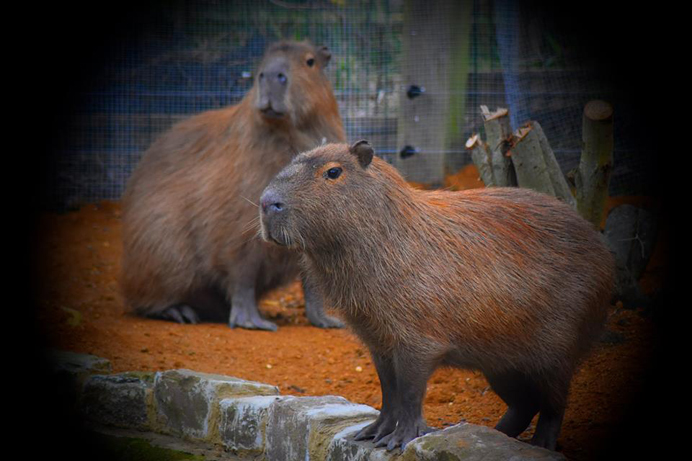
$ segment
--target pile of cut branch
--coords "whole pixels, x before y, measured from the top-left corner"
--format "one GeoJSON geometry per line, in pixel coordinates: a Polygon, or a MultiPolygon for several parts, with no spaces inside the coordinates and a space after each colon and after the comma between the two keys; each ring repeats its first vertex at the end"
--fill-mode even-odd
{"type": "Polygon", "coordinates": [[[485,142],[478,133],[470,137],[466,144],[483,182],[489,187],[525,187],[554,196],[576,208],[581,215],[598,227],[601,223],[613,161],[612,108],[608,103],[601,101],[592,101],[585,106],[583,124],[583,148],[579,168],[565,175],[561,170],[546,135],[537,121],[529,121],[515,131],[511,132],[508,110],[503,107],[491,112],[486,105],[481,107],[486,137],[485,142]]]}
{"type": "Polygon", "coordinates": [[[603,237],[614,255],[617,276],[614,297],[622,301],[626,307],[646,306],[650,301],[642,292],[638,284],[651,254],[656,240],[657,229],[655,215],[645,210],[628,205],[622,205],[613,209],[605,220],[605,209],[610,176],[613,166],[613,108],[608,102],[596,100],[586,104],[583,114],[581,159],[578,168],[563,174],[545,134],[538,121],[529,121],[512,133],[510,126],[508,109],[500,108],[492,112],[485,106],[481,106],[486,138],[485,142],[479,134],[471,135],[466,144],[481,179],[487,187],[524,187],[551,195],[571,205],[599,231],[604,226],[603,237]]]}

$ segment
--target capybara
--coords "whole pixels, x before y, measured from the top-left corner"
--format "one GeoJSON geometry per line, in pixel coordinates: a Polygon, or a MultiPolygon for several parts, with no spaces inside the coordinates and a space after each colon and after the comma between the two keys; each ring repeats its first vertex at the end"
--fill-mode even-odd
{"type": "MultiPolygon", "coordinates": [[[[258,235],[257,201],[264,187],[296,154],[324,143],[344,141],[345,136],[336,101],[324,69],[332,56],[327,47],[317,47],[307,42],[280,42],[268,47],[256,73],[253,87],[237,105],[201,113],[177,124],[157,139],[146,152],[129,180],[122,198],[123,248],[121,286],[125,301],[136,314],[188,323],[203,321],[228,321],[231,327],[276,330],[276,325],[260,316],[256,300],[269,289],[296,278],[299,273],[298,256],[293,252],[263,242],[258,235]]],[[[341,321],[324,313],[321,296],[310,291],[310,283],[304,279],[307,316],[313,324],[322,327],[340,327],[341,321]]]]}
{"type": "Polygon", "coordinates": [[[490,188],[456,192],[416,190],[409,186],[393,167],[373,155],[373,148],[363,140],[352,145],[329,144],[299,155],[271,181],[260,198],[262,238],[302,252],[304,266],[313,281],[369,349],[381,381],[382,408],[377,420],[356,434],[356,439],[374,439],[376,445],[394,449],[431,430],[422,417],[422,403],[428,379],[437,366],[451,366],[481,371],[509,408],[495,428],[513,437],[523,432],[537,413],[541,413],[532,443],[555,450],[574,368],[600,334],[607,313],[613,280],[613,257],[589,224],[567,205],[547,195],[521,188],[490,188]]]}

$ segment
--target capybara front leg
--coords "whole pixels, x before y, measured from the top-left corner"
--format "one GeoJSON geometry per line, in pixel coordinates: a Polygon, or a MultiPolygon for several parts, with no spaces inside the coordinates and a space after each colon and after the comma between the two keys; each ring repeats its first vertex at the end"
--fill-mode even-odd
{"type": "Polygon", "coordinates": [[[378,443],[381,439],[390,434],[395,430],[398,418],[396,411],[396,377],[393,362],[390,356],[381,355],[372,353],[372,357],[377,371],[381,386],[382,398],[382,407],[377,419],[371,424],[365,427],[356,434],[354,440],[360,440],[373,439],[373,443],[378,443]]]}
{"type": "Polygon", "coordinates": [[[236,277],[235,285],[230,292],[231,302],[231,309],[229,323],[230,328],[239,327],[249,329],[257,329],[275,331],[278,329],[277,325],[269,321],[262,318],[259,312],[256,297],[256,287],[255,287],[259,265],[251,263],[243,266],[243,272],[236,277]]]}
{"type": "Polygon", "coordinates": [[[304,293],[305,303],[305,309],[306,315],[311,324],[320,328],[343,328],[344,324],[337,318],[329,315],[325,312],[323,302],[323,297],[310,282],[308,277],[304,274],[302,277],[302,285],[304,293]]]}
{"type": "Polygon", "coordinates": [[[435,367],[433,360],[428,360],[411,353],[401,352],[395,352],[394,360],[396,379],[396,406],[394,411],[398,419],[396,429],[390,434],[384,437],[375,444],[378,448],[386,445],[388,452],[398,447],[403,451],[408,443],[418,437],[435,430],[428,426],[422,415],[422,405],[427,382],[435,367]]]}

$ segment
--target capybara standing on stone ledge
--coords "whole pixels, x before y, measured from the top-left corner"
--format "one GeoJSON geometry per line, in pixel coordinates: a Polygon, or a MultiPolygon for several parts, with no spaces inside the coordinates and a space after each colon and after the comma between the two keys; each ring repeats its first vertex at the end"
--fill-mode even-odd
{"type": "Polygon", "coordinates": [[[303,251],[307,273],[370,350],[382,386],[382,410],[376,421],[356,434],[357,439],[374,439],[376,445],[394,449],[431,430],[422,416],[422,403],[428,379],[437,366],[451,366],[482,371],[495,391],[509,406],[496,428],[512,437],[523,432],[537,413],[541,413],[532,442],[555,450],[565,408],[568,390],[575,367],[599,335],[606,316],[613,280],[612,256],[590,224],[567,205],[554,198],[522,188],[491,188],[457,192],[416,190],[410,187],[391,165],[375,157],[369,143],[361,141],[352,146],[337,144],[322,146],[296,157],[266,188],[260,200],[263,239],[303,251]]]}
{"type": "MultiPolygon", "coordinates": [[[[324,70],[332,55],[326,47],[316,47],[306,42],[280,42],[269,47],[257,71],[253,87],[239,104],[219,110],[204,112],[178,124],[159,138],[146,152],[129,181],[123,197],[123,250],[121,286],[127,304],[138,314],[181,322],[228,321],[230,326],[274,330],[276,325],[260,317],[256,300],[269,289],[297,277],[299,269],[295,253],[263,242],[257,235],[257,201],[263,189],[273,176],[297,154],[327,142],[345,141],[345,136],[336,101],[324,70]]],[[[322,327],[338,327],[342,323],[324,313],[321,299],[304,279],[307,316],[313,324],[322,327]]]]}

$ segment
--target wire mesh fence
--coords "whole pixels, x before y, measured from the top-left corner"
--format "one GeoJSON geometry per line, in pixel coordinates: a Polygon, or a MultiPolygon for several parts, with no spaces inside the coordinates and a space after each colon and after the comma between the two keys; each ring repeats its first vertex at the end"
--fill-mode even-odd
{"type": "MultiPolygon", "coordinates": [[[[412,25],[405,20],[406,0],[287,0],[214,2],[197,0],[171,3],[158,9],[156,17],[148,18],[145,32],[122,40],[106,66],[97,75],[97,85],[86,90],[67,129],[55,143],[57,180],[46,205],[51,208],[68,208],[105,199],[118,200],[136,164],[152,141],[175,123],[196,113],[237,103],[252,85],[254,70],[266,46],[279,39],[307,40],[329,46],[333,56],[328,70],[349,140],[368,138],[380,155],[392,162],[401,161],[402,101],[411,82],[404,81],[402,66],[404,61],[403,38],[412,25]]],[[[610,89],[602,86],[596,71],[573,50],[579,48],[535,12],[511,0],[469,0],[468,36],[461,54],[453,52],[454,62],[463,74],[464,87],[451,87],[443,97],[453,99],[460,95],[463,103],[453,106],[456,139],[443,154],[453,158],[456,168],[472,161],[463,148],[463,142],[474,132],[483,132],[479,105],[509,108],[513,129],[530,120],[540,121],[565,172],[577,165],[581,147],[581,115],[585,103],[594,98],[611,98],[610,89]]],[[[612,101],[616,109],[615,169],[611,184],[611,195],[645,193],[647,166],[636,153],[636,137],[630,134],[625,101],[612,101]]],[[[434,33],[418,36],[415,40],[427,41],[443,55],[452,52],[444,39],[434,33]]],[[[427,168],[425,159],[416,168],[427,168]]]]}

